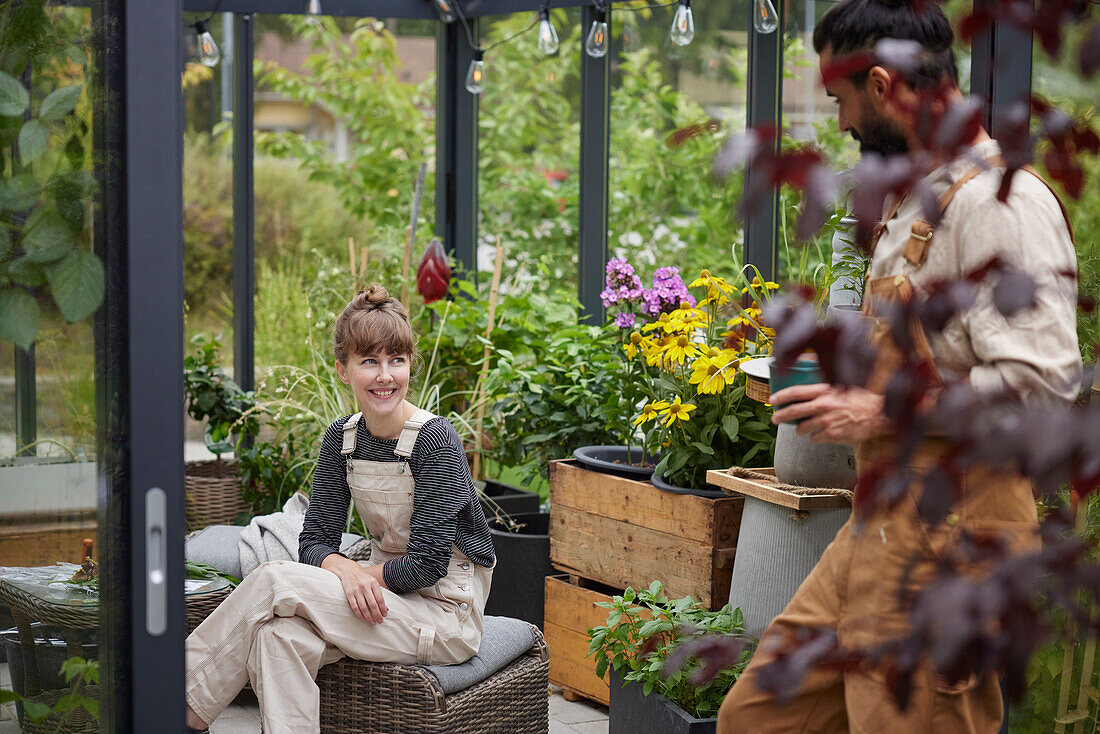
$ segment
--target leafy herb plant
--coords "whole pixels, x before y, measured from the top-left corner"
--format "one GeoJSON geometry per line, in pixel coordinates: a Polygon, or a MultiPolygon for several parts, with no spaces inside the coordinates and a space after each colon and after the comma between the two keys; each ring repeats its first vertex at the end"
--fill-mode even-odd
{"type": "Polygon", "coordinates": [[[590,641],[589,656],[595,656],[597,676],[605,677],[609,667],[616,671],[621,680],[641,684],[646,696],[655,691],[698,718],[715,717],[726,694],[743,670],[750,656],[747,648],[740,659],[704,684],[697,686],[694,676],[701,662],[690,656],[674,670],[667,662],[680,646],[703,635],[740,636],[744,635],[742,613],[728,605],[717,611],[709,611],[690,597],[671,600],[663,594],[661,581],[653,581],[648,589],[636,590],[629,588],[609,602],[598,602],[599,606],[610,610],[606,626],[588,629],[590,641]]]}

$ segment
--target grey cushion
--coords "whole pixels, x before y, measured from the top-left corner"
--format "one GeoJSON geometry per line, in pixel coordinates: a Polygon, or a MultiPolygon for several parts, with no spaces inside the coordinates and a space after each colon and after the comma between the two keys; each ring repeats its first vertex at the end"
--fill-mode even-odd
{"type": "MultiPolygon", "coordinates": [[[[190,561],[206,563],[223,572],[241,578],[241,565],[238,544],[243,526],[212,525],[203,529],[185,541],[185,558],[190,561]]],[[[343,533],[340,550],[344,551],[364,538],[356,534],[343,533]]]]}
{"type": "Polygon", "coordinates": [[[488,678],[528,651],[536,643],[531,625],[519,619],[486,615],[483,619],[483,632],[479,651],[473,658],[459,665],[420,666],[437,678],[445,694],[449,694],[468,688],[488,678]]]}

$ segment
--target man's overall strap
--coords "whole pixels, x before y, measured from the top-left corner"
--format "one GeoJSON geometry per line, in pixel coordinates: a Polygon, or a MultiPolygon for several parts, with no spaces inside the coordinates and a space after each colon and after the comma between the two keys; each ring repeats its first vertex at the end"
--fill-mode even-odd
{"type": "MultiPolygon", "coordinates": [[[[903,252],[904,259],[915,269],[921,267],[926,259],[934,231],[932,225],[924,219],[917,219],[912,226],[909,240],[903,252]]],[[[981,164],[974,167],[954,182],[940,198],[938,202],[938,220],[942,221],[945,212],[957,193],[966,183],[987,170],[1006,167],[1006,163],[1000,154],[987,159],[981,164]]],[[[1029,164],[1020,169],[1036,177],[1051,192],[1058,204],[1069,233],[1072,242],[1074,238],[1073,228],[1063,201],[1046,180],[1029,164]]]]}

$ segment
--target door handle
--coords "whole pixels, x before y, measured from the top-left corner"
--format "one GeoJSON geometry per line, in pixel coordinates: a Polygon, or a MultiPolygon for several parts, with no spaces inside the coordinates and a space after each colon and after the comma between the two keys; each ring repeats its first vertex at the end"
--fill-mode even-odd
{"type": "Polygon", "coordinates": [[[145,497],[146,537],[146,625],[148,634],[152,636],[162,636],[167,630],[167,549],[166,534],[167,496],[165,491],[157,486],[148,490],[145,497]]]}

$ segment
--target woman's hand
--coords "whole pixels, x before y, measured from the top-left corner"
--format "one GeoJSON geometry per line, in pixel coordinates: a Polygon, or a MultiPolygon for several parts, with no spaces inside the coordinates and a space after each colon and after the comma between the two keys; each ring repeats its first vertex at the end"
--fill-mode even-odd
{"type": "Polygon", "coordinates": [[[872,438],[888,432],[889,424],[884,414],[884,397],[877,393],[856,387],[839,388],[826,384],[791,386],[772,395],[770,401],[777,408],[772,418],[774,424],[802,419],[797,428],[797,434],[808,435],[816,443],[852,444],[872,438]]]}
{"type": "Polygon", "coordinates": [[[388,612],[382,589],[386,588],[382,575],[382,564],[364,567],[353,561],[333,552],[322,561],[321,567],[334,573],[340,579],[350,607],[357,617],[371,624],[381,623],[388,612]]]}

